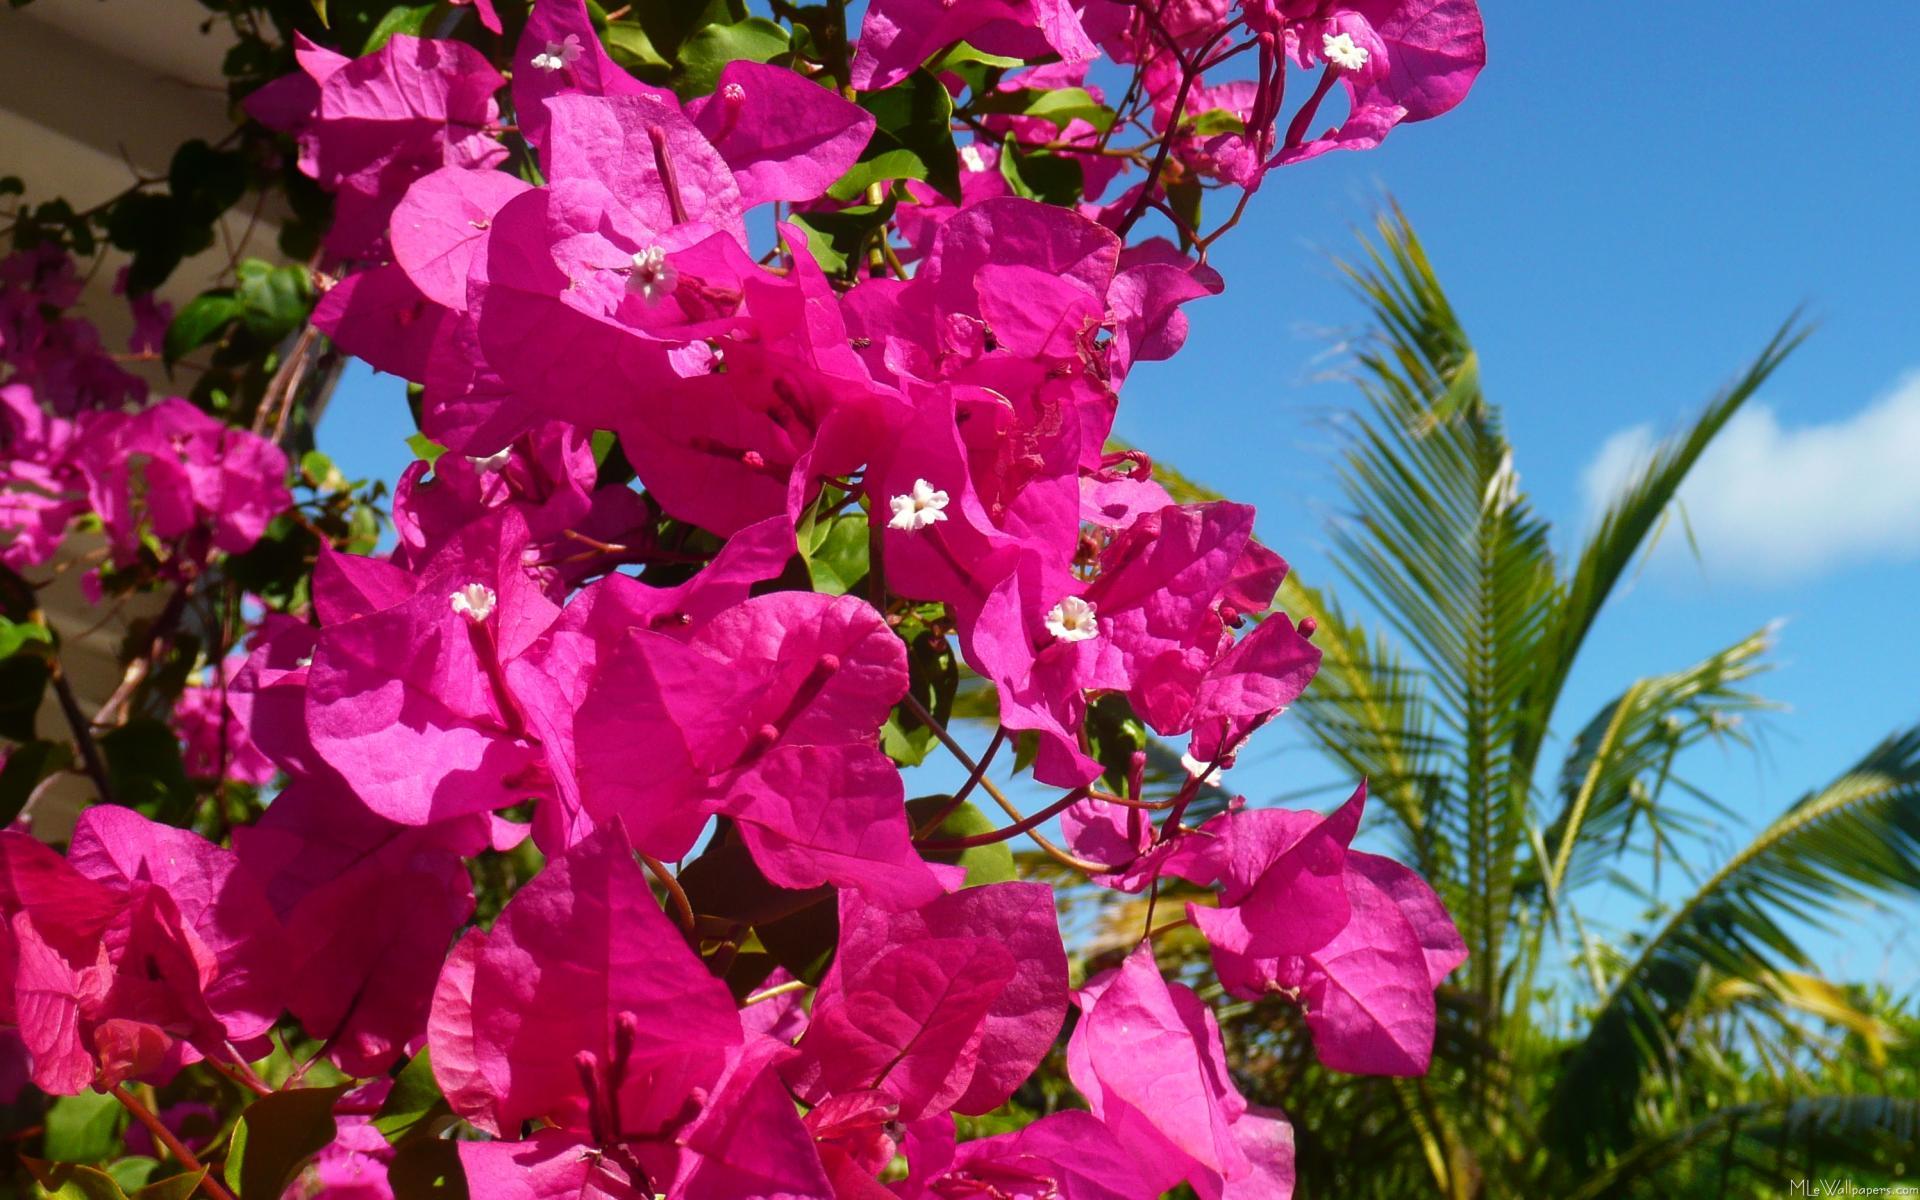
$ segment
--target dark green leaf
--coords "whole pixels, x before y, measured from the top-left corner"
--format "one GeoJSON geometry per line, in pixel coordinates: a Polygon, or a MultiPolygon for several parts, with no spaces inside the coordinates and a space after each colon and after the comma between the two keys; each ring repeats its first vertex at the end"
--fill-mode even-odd
{"type": "Polygon", "coordinates": [[[185,816],[193,801],[193,789],[185,774],[178,743],[171,729],[162,721],[139,716],[99,737],[99,745],[106,762],[110,784],[118,801],[158,820],[177,820],[185,816]]]}
{"type": "Polygon", "coordinates": [[[876,131],[855,167],[829,190],[829,197],[844,201],[858,198],[872,183],[895,179],[922,179],[950,200],[959,200],[959,161],[951,130],[953,111],[951,96],[940,81],[923,69],[893,87],[860,95],[857,102],[875,116],[876,131]]]}
{"type": "Polygon", "coordinates": [[[817,985],[831,961],[838,939],[837,908],[830,895],[782,919],[754,926],[755,932],[763,944],[779,963],[798,979],[817,985]]]}
{"type": "MultiPolygon", "coordinates": [[[[46,741],[34,741],[10,748],[4,765],[0,767],[0,826],[10,825],[18,816],[35,788],[48,777],[69,767],[72,762],[72,749],[65,743],[46,741]]],[[[58,1152],[55,1157],[69,1159],[76,1156],[58,1152]]]]}
{"type": "Polygon", "coordinates": [[[1032,153],[1021,151],[1010,145],[1003,147],[999,159],[1001,171],[1017,195],[1055,205],[1070,206],[1079,201],[1084,185],[1084,174],[1080,164],[1072,158],[1044,153],[1032,153]]]}
{"type": "Polygon", "coordinates": [[[825,272],[838,274],[848,270],[850,265],[858,260],[868,239],[876,233],[892,215],[897,205],[891,194],[880,206],[864,205],[847,208],[834,212],[797,213],[792,220],[808,235],[808,249],[825,272]]]}
{"type": "Polygon", "coordinates": [[[717,841],[683,868],[677,878],[696,914],[758,926],[780,920],[831,896],[827,889],[793,890],[769,883],[744,846],[736,840],[717,841]]]}
{"type": "Polygon", "coordinates": [[[333,1106],[352,1085],[343,1084],[324,1088],[304,1088],[277,1092],[259,1099],[247,1109],[233,1130],[223,1174],[229,1187],[235,1190],[237,1200],[278,1200],[305,1165],[336,1136],[333,1106]]]}
{"type": "Polygon", "coordinates": [[[36,736],[36,718],[50,675],[48,661],[37,656],[20,655],[0,661],[0,736],[16,742],[32,742],[36,736]]]}
{"type": "MultiPolygon", "coordinates": [[[[907,641],[911,694],[943,724],[950,722],[959,682],[959,662],[948,639],[928,629],[915,617],[899,624],[896,631],[907,641]]],[[[882,729],[882,749],[900,765],[919,765],[938,742],[934,733],[906,708],[897,706],[882,729]]]]}
{"type": "Polygon", "coordinates": [[[214,221],[245,194],[247,178],[245,158],[240,152],[216,150],[203,140],[195,139],[180,144],[169,166],[168,188],[182,221],[204,224],[214,221]]]}
{"type": "Polygon", "coordinates": [[[466,1200],[469,1193],[456,1142],[428,1137],[402,1147],[388,1167],[387,1181],[395,1200],[466,1200]]]}

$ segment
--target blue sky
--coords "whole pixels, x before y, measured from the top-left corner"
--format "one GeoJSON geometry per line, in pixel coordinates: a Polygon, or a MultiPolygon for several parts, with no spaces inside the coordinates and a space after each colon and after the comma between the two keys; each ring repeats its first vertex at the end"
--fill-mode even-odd
{"type": "MultiPolygon", "coordinates": [[[[1812,784],[1830,778],[1885,733],[1920,714],[1920,350],[1920,218],[1920,100],[1908,54],[1920,40],[1920,5],[1883,0],[1806,4],[1673,2],[1651,17],[1624,20],[1619,6],[1483,0],[1493,61],[1464,108],[1435,123],[1403,127],[1374,153],[1334,155],[1270,176],[1248,219],[1215,252],[1229,292],[1191,310],[1194,333],[1178,359],[1136,371],[1122,400],[1121,434],[1260,510],[1262,534],[1311,582],[1329,581],[1321,528],[1333,510],[1328,419],[1353,400],[1343,385],[1321,381],[1329,348],[1359,317],[1329,263],[1390,192],[1411,215],[1480,350],[1485,389],[1505,410],[1523,484],[1567,540],[1582,525],[1607,466],[1697,409],[1801,305],[1821,328],[1774,380],[1689,499],[1702,562],[1672,538],[1601,621],[1565,700],[1566,726],[1583,720],[1634,677],[1683,666],[1781,617],[1780,669],[1762,687],[1793,710],[1765,722],[1765,755],[1701,753],[1691,774],[1757,827],[1812,784]]],[[[338,394],[321,438],[347,469],[391,477],[410,457],[398,387],[356,371],[338,394]]],[[[1826,947],[1829,965],[1846,974],[1920,983],[1920,935],[1900,940],[1912,910],[1863,923],[1826,947]]],[[[1328,776],[1282,733],[1229,778],[1256,799],[1328,776]]]]}

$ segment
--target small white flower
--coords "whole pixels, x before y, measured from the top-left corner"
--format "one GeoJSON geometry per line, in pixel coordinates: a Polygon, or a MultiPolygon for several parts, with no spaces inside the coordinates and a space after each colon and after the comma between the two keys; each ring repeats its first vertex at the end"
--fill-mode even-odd
{"type": "Polygon", "coordinates": [[[960,148],[958,152],[960,160],[968,171],[976,173],[982,172],[988,169],[983,155],[976,145],[968,144],[960,148]]]}
{"type": "Polygon", "coordinates": [[[1098,636],[1099,631],[1094,605],[1078,596],[1068,596],[1050,610],[1045,620],[1047,630],[1061,641],[1070,642],[1084,641],[1098,636]]]}
{"type": "Polygon", "coordinates": [[[533,67],[546,71],[558,71],[577,61],[583,52],[583,46],[577,34],[568,34],[562,42],[547,42],[543,53],[535,55],[531,62],[533,67]]]}
{"type": "Polygon", "coordinates": [[[947,519],[944,509],[950,504],[947,491],[936,489],[925,479],[916,479],[909,493],[894,496],[889,500],[893,516],[888,523],[889,528],[912,532],[947,519]]]}
{"type": "Polygon", "coordinates": [[[479,471],[490,474],[497,473],[505,468],[511,460],[513,450],[509,447],[488,456],[468,456],[468,460],[479,471]]]}
{"type": "Polygon", "coordinates": [[[742,103],[746,98],[746,89],[737,82],[730,82],[721,89],[722,96],[725,101],[732,104],[742,103]]]}
{"type": "Polygon", "coordinates": [[[1202,786],[1219,786],[1222,773],[1227,769],[1227,763],[1216,766],[1209,770],[1209,763],[1198,759],[1190,753],[1182,754],[1181,762],[1189,776],[1198,779],[1202,786]]]}
{"type": "Polygon", "coordinates": [[[449,600],[451,610],[476,624],[484,622],[491,614],[496,606],[497,596],[492,589],[478,582],[471,582],[451,593],[449,600]]]}
{"type": "Polygon", "coordinates": [[[1322,49],[1324,59],[1340,70],[1357,71],[1365,67],[1370,58],[1370,51],[1355,43],[1349,34],[1343,33],[1323,35],[1322,49]]]}
{"type": "Polygon", "coordinates": [[[674,292],[679,280],[678,272],[668,260],[663,249],[655,244],[633,255],[627,286],[630,291],[638,292],[650,307],[674,292]]]}

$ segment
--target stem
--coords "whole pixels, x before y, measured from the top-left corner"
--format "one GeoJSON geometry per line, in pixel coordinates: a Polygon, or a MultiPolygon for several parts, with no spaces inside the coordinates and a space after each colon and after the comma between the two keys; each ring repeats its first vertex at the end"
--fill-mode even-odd
{"type": "MultiPolygon", "coordinates": [[[[1060,864],[1087,874],[1111,874],[1123,870],[1126,864],[1111,865],[1098,863],[1078,857],[1062,849],[1034,830],[1029,829],[1024,832],[1043,852],[1060,864]]],[[[945,727],[909,693],[902,701],[912,713],[931,729],[950,753],[971,771],[981,770],[945,727]]],[[[1021,821],[1023,814],[982,772],[979,783],[1010,818],[1021,821]]]]}
{"type": "Polygon", "coordinates": [[[1088,789],[1083,787],[1067,793],[1058,800],[1039,811],[1020,820],[1009,826],[979,834],[950,839],[925,841],[920,844],[923,849],[938,851],[959,850],[1005,841],[1035,828],[1088,796],[1088,789]]]}
{"type": "Polygon", "coordinates": [[[121,1085],[115,1085],[110,1093],[137,1119],[146,1127],[157,1143],[161,1145],[189,1172],[202,1172],[199,1187],[213,1200],[235,1200],[234,1196],[214,1176],[210,1169],[185,1147],[166,1125],[121,1085]]]}
{"type": "Polygon", "coordinates": [[[95,786],[101,801],[111,804],[115,802],[106,767],[92,734],[90,724],[82,713],[59,660],[55,657],[49,661],[50,677],[62,712],[73,734],[87,772],[95,786]]]}
{"type": "Polygon", "coordinates": [[[1231,29],[1231,24],[1217,33],[1196,53],[1192,62],[1179,52],[1178,46],[1166,32],[1155,14],[1140,5],[1140,11],[1152,18],[1156,31],[1165,40],[1167,48],[1180,64],[1182,77],[1171,108],[1171,127],[1162,133],[1159,146],[1140,195],[1131,210],[1116,229],[1117,236],[1124,240],[1131,229],[1147,211],[1165,164],[1171,153],[1174,136],[1184,115],[1190,92],[1199,77],[1199,70],[1194,64],[1204,61],[1231,29]]]}
{"type": "Polygon", "coordinates": [[[668,893],[679,920],[688,934],[693,936],[697,924],[694,912],[683,888],[660,860],[643,853],[639,856],[649,871],[668,893]]]}
{"type": "Polygon", "coordinates": [[[981,781],[984,774],[1006,739],[1004,727],[996,727],[993,737],[978,763],[972,769],[967,780],[945,806],[925,820],[914,833],[914,841],[920,841],[938,829],[967,799],[971,792],[981,781]]]}
{"type": "Polygon", "coordinates": [[[262,1097],[273,1094],[274,1089],[268,1085],[240,1059],[236,1052],[236,1064],[228,1065],[210,1057],[203,1058],[202,1062],[217,1074],[240,1087],[262,1097]]]}

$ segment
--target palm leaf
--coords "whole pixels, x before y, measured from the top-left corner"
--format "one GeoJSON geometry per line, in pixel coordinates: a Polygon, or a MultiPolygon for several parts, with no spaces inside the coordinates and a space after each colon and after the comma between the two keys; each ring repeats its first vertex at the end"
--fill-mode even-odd
{"type": "Polygon", "coordinates": [[[1567,1056],[1542,1120],[1550,1138],[1578,1163],[1630,1141],[1634,1108],[1647,1075],[1674,1060],[1673,1037],[1679,1018],[1711,975],[1753,976],[1804,967],[1807,957],[1785,926],[1787,919],[1814,920],[1830,915],[1843,904],[1896,893],[1920,893],[1920,727],[1890,737],[1836,781],[1803,797],[1698,888],[1639,949],[1616,977],[1581,1039],[1567,1056]]]}
{"type": "MultiPolygon", "coordinates": [[[[1642,1142],[1604,1171],[1587,1176],[1568,1200],[1605,1200],[1634,1194],[1665,1170],[1701,1150],[1716,1159],[1710,1173],[1718,1175],[1723,1195],[1736,1169],[1784,1191],[1788,1180],[1821,1168],[1877,1167],[1876,1156],[1903,1146],[1911,1147],[1920,1133],[1920,1099],[1884,1096],[1842,1094],[1809,1096],[1725,1106],[1697,1121],[1642,1142]]],[[[1669,1188],[1655,1188],[1649,1195],[1673,1194],[1669,1188]]]]}
{"type": "MultiPolygon", "coordinates": [[[[1538,684],[1528,698],[1525,746],[1536,748],[1545,738],[1559,698],[1588,632],[1625,572],[1665,521],[1683,482],[1716,437],[1812,331],[1795,317],[1784,323],[1760,353],[1731,385],[1716,396],[1685,431],[1663,442],[1641,467],[1637,476],[1612,498],[1575,560],[1550,630],[1542,643],[1538,684]]],[[[1532,757],[1523,746],[1521,757],[1532,757]]]]}
{"type": "MultiPolygon", "coordinates": [[[[1557,586],[1546,526],[1519,491],[1503,426],[1479,389],[1477,358],[1418,238],[1401,213],[1383,216],[1363,263],[1346,268],[1353,288],[1369,309],[1376,332],[1356,353],[1357,381],[1367,404],[1357,417],[1338,474],[1351,512],[1333,531],[1334,565],[1406,647],[1430,701],[1419,734],[1454,752],[1451,771],[1423,796],[1424,837],[1443,837],[1462,853],[1455,914],[1474,953],[1469,965],[1476,989],[1493,1011],[1508,926],[1514,865],[1526,839],[1531,763],[1514,758],[1514,718],[1530,688],[1536,649],[1551,623],[1557,586]]],[[[1386,645],[1353,636],[1350,645],[1367,645],[1374,660],[1394,661],[1386,645]]]]}
{"type": "Polygon", "coordinates": [[[1636,825],[1659,822],[1661,798],[1680,753],[1703,741],[1738,735],[1742,718],[1772,706],[1761,697],[1739,686],[1766,669],[1764,657],[1774,645],[1771,625],[1681,671],[1637,680],[1589,720],[1574,740],[1557,782],[1558,810],[1542,835],[1551,855],[1544,879],[1532,873],[1523,886],[1529,891],[1543,886],[1550,900],[1559,891],[1591,882],[1600,863],[1628,850],[1636,825]]]}

